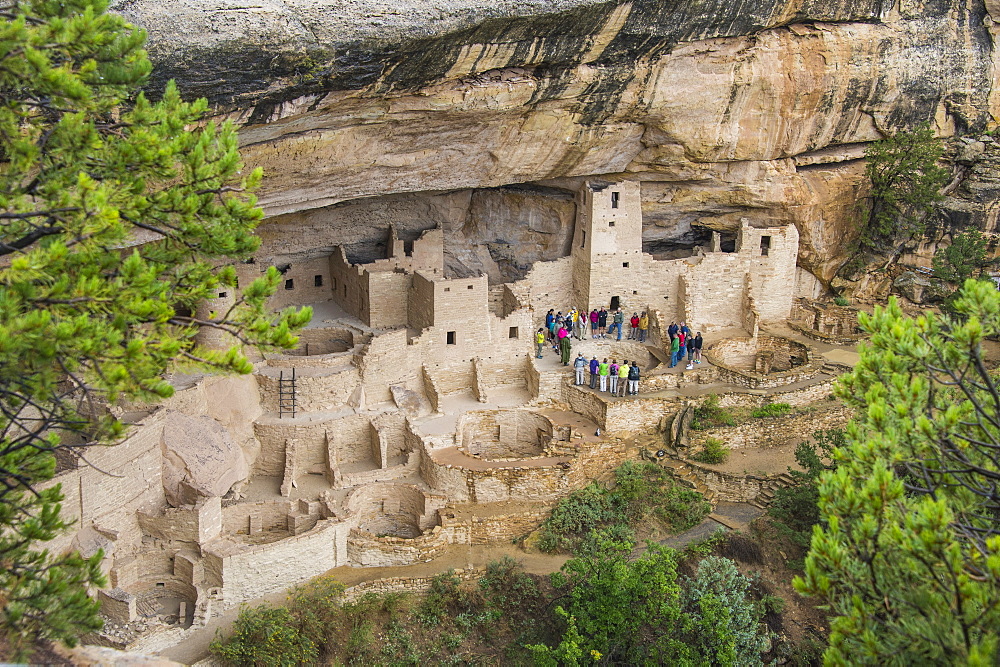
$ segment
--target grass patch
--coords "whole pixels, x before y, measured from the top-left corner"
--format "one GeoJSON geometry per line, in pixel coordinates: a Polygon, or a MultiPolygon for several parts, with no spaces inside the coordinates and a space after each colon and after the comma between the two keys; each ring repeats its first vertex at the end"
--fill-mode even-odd
{"type": "Polygon", "coordinates": [[[732,426],[736,424],[736,417],[731,410],[721,407],[719,397],[715,394],[709,394],[700,405],[694,408],[693,418],[691,424],[691,428],[695,430],[703,430],[726,426],[732,426]]]}
{"type": "Polygon", "coordinates": [[[768,403],[757,408],[750,412],[750,416],[754,418],[776,418],[786,415],[792,411],[792,406],[787,403],[768,403]]]}
{"type": "Polygon", "coordinates": [[[710,437],[707,438],[703,449],[691,457],[695,461],[708,464],[718,464],[723,463],[728,459],[730,452],[729,448],[721,439],[710,437]]]}
{"type": "Polygon", "coordinates": [[[680,532],[699,523],[709,513],[709,505],[699,493],[677,484],[670,471],[650,462],[629,462],[625,463],[615,471],[615,483],[610,487],[592,483],[562,499],[540,528],[539,549],[548,552],[562,550],[577,553],[592,550],[597,534],[603,538],[634,541],[634,530],[639,524],[651,520],[670,532],[680,532]]]}

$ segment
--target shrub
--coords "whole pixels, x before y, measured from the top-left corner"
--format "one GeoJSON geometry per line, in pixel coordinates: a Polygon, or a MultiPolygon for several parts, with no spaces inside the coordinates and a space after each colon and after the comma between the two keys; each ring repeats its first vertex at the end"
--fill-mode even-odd
{"type": "Polygon", "coordinates": [[[725,426],[733,426],[736,422],[734,415],[727,409],[720,406],[720,398],[715,394],[709,394],[699,406],[695,407],[691,428],[697,430],[703,430],[716,427],[725,426]]]}
{"type": "Polygon", "coordinates": [[[792,406],[787,403],[769,403],[756,408],[751,413],[751,417],[756,418],[774,418],[782,416],[788,413],[792,410],[792,406]]]}
{"type": "Polygon", "coordinates": [[[598,540],[632,541],[634,536],[631,528],[652,515],[676,532],[697,524],[710,510],[702,495],[677,485],[670,471],[654,463],[627,461],[615,470],[615,484],[611,489],[592,483],[562,499],[542,526],[538,546],[543,552],[564,549],[577,553],[594,549],[598,540]]]}
{"type": "Polygon", "coordinates": [[[725,462],[728,458],[730,451],[727,445],[717,438],[707,438],[703,449],[692,457],[693,460],[703,463],[710,464],[719,464],[725,462]]]}
{"type": "Polygon", "coordinates": [[[417,608],[416,615],[421,624],[432,626],[439,625],[447,616],[454,615],[450,612],[467,611],[472,605],[473,601],[468,591],[461,587],[461,581],[452,570],[438,575],[432,579],[430,589],[417,608]]]}
{"type": "Polygon", "coordinates": [[[845,442],[845,431],[838,429],[822,429],[814,432],[811,441],[805,441],[796,446],[795,459],[805,472],[789,468],[789,473],[795,482],[791,486],[778,488],[775,492],[774,500],[768,509],[768,514],[775,520],[774,524],[779,531],[798,545],[807,549],[811,541],[813,527],[820,519],[818,504],[818,480],[822,472],[836,468],[835,463],[826,463],[835,448],[843,447],[845,442]]]}
{"type": "Polygon", "coordinates": [[[741,574],[730,559],[710,555],[699,563],[696,576],[682,580],[680,602],[689,628],[693,630],[689,637],[689,644],[713,664],[761,665],[760,654],[769,646],[768,634],[761,624],[764,609],[749,596],[752,580],[741,574]]]}
{"type": "Polygon", "coordinates": [[[850,305],[850,300],[845,297],[839,295],[834,298],[834,302],[836,306],[841,306],[841,307],[850,305]]]}
{"type": "Polygon", "coordinates": [[[490,604],[502,609],[508,609],[520,605],[527,599],[532,599],[538,596],[538,588],[536,582],[524,572],[519,562],[510,556],[503,556],[500,560],[488,562],[485,574],[478,580],[478,587],[490,604]]]}
{"type": "Polygon", "coordinates": [[[315,662],[318,656],[318,650],[316,644],[300,632],[293,616],[287,608],[263,605],[241,609],[233,628],[233,634],[226,640],[215,639],[210,646],[211,653],[227,663],[243,666],[266,665],[290,666],[315,662]]]}
{"type": "Polygon", "coordinates": [[[322,576],[296,587],[289,593],[288,604],[288,611],[296,620],[300,632],[317,646],[322,646],[327,637],[329,629],[341,612],[341,599],[345,588],[343,584],[330,576],[322,576]]]}

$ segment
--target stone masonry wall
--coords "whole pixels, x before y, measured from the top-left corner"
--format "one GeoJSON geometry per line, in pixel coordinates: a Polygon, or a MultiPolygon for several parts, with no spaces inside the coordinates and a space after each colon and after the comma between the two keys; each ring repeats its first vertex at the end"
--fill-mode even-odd
{"type": "Polygon", "coordinates": [[[850,418],[850,410],[844,406],[838,406],[819,411],[813,411],[776,418],[752,418],[745,422],[731,427],[723,427],[690,432],[691,448],[701,448],[709,437],[718,438],[731,448],[761,448],[778,446],[805,439],[816,430],[843,427],[850,418]]]}
{"type": "Polygon", "coordinates": [[[242,603],[288,587],[324,573],[328,570],[346,563],[346,541],[348,525],[323,519],[310,531],[272,543],[250,546],[227,540],[218,540],[204,547],[206,571],[218,579],[216,583],[224,589],[224,608],[230,608],[242,603]]]}

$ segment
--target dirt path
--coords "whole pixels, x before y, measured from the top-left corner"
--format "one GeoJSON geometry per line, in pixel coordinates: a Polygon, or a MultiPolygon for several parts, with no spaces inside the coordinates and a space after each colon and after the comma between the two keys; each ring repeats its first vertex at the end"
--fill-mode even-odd
{"type": "Polygon", "coordinates": [[[707,517],[699,524],[688,530],[660,541],[662,545],[676,549],[682,549],[690,544],[706,540],[720,529],[726,531],[733,530],[746,531],[751,521],[764,513],[761,509],[747,503],[735,503],[722,501],[718,503],[714,512],[707,517]]]}

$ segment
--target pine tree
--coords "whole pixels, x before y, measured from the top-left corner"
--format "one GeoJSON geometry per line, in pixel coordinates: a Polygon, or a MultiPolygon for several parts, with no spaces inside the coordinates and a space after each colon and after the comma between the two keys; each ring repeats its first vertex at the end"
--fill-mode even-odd
{"type": "Polygon", "coordinates": [[[933,260],[933,268],[935,277],[948,282],[962,284],[967,278],[978,278],[986,268],[997,264],[998,260],[989,257],[987,239],[979,230],[969,229],[955,236],[951,244],[935,253],[933,260]]]}
{"type": "Polygon", "coordinates": [[[821,598],[834,615],[826,661],[830,664],[995,664],[1000,632],[1000,385],[983,358],[983,339],[1000,334],[1000,295],[992,284],[968,279],[954,303],[955,317],[923,315],[915,319],[905,317],[895,299],[871,315],[859,314],[860,325],[872,335],[870,344],[861,347],[859,364],[840,381],[836,393],[859,413],[847,429],[848,446],[836,451],[837,469],[823,474],[819,486],[819,506],[822,524],[815,527],[804,577],[795,582],[801,592],[821,598]]]}
{"type": "Polygon", "coordinates": [[[901,131],[871,144],[865,152],[867,177],[871,186],[861,242],[867,251],[886,252],[922,231],[926,217],[933,208],[933,204],[942,198],[940,191],[947,181],[948,171],[938,165],[945,151],[941,142],[927,124],[911,131],[901,131]]]}
{"type": "Polygon", "coordinates": [[[112,441],[124,434],[123,425],[99,407],[122,398],[151,400],[168,396],[174,391],[163,376],[177,359],[199,367],[245,373],[252,368],[238,348],[222,352],[199,348],[194,337],[204,326],[226,330],[244,342],[284,348],[295,344],[294,332],[310,318],[308,309],[271,316],[264,305],[281,278],[274,269],[244,289],[233,309],[200,320],[190,314],[222,285],[235,289],[235,272],[226,263],[251,254],[259,243],[251,232],[263,215],[250,192],[262,178],[259,171],[242,175],[234,128],[206,121],[206,102],[183,103],[172,84],[156,104],[137,92],[151,70],[142,45],[146,35],[106,12],[105,0],[0,0],[0,203],[0,628],[17,651],[26,651],[37,638],[72,641],[101,625],[87,587],[103,584],[99,555],[49,554],[43,544],[68,527],[60,515],[61,489],[44,485],[55,473],[55,455],[72,432],[83,442],[112,441]]]}

